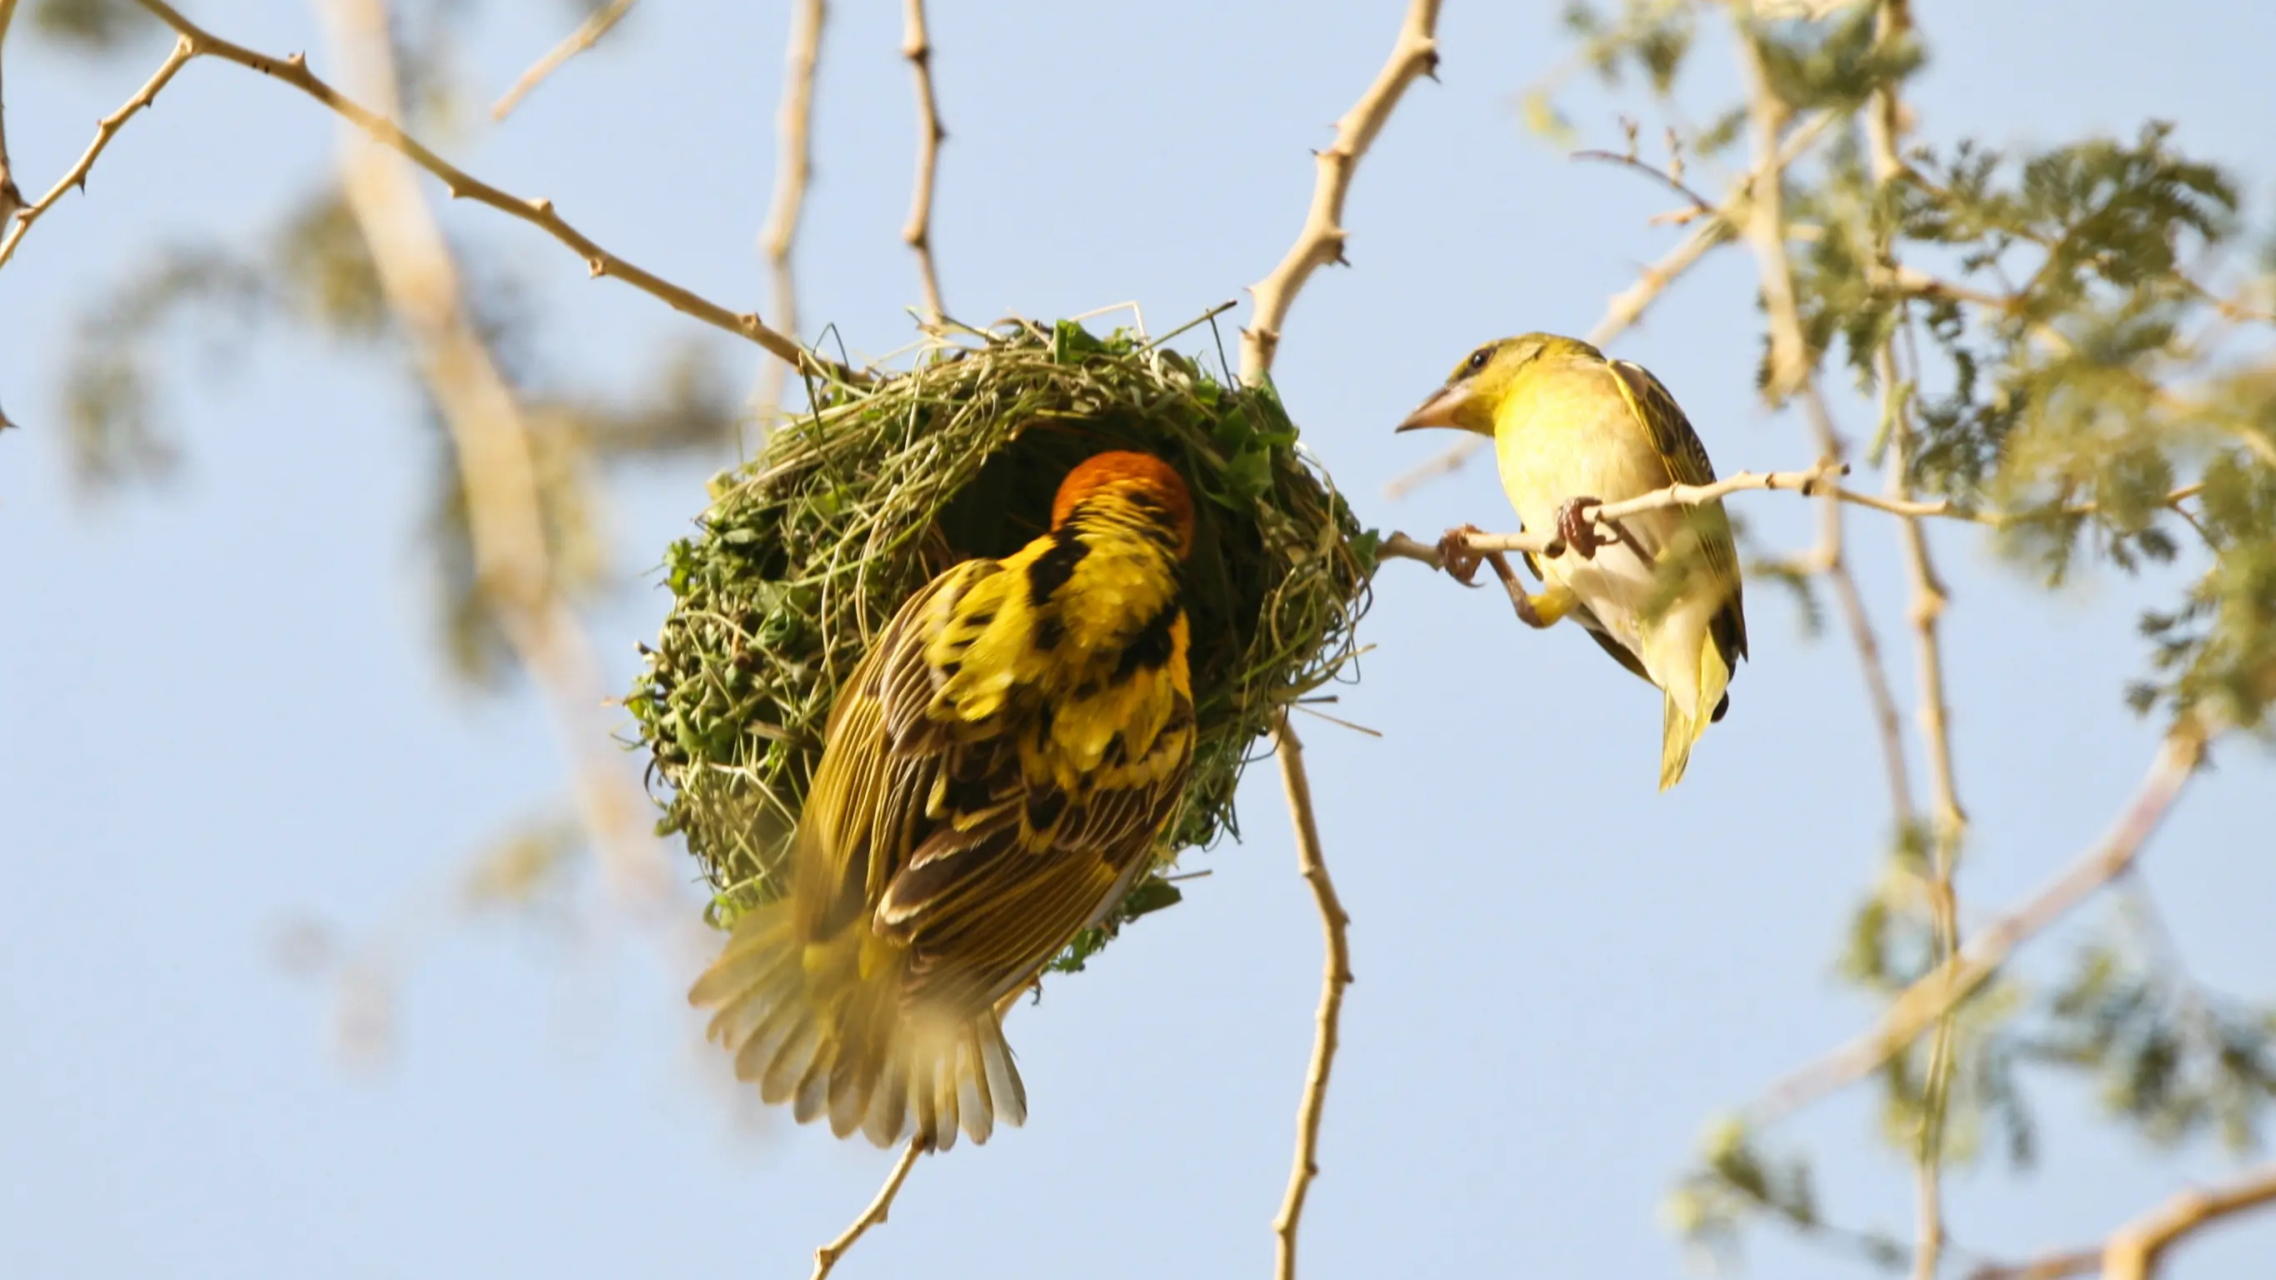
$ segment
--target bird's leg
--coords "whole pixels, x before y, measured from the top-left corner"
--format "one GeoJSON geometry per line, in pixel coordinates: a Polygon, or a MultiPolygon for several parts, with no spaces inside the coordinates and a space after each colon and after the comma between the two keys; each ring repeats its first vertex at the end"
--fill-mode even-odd
{"type": "Polygon", "coordinates": [[[1505,589],[1521,622],[1534,629],[1544,629],[1554,625],[1571,611],[1578,600],[1567,587],[1551,584],[1539,595],[1528,594],[1502,552],[1485,554],[1484,559],[1494,570],[1505,589]]]}
{"type": "MultiPolygon", "coordinates": [[[[1475,575],[1483,557],[1468,546],[1467,536],[1485,532],[1473,524],[1465,524],[1445,531],[1436,547],[1445,572],[1466,586],[1475,586],[1475,575]]],[[[1505,562],[1496,572],[1507,571],[1505,562]]]]}
{"type": "Polygon", "coordinates": [[[1558,534],[1570,549],[1585,559],[1592,559],[1596,551],[1605,541],[1597,530],[1591,509],[1603,505],[1596,497],[1583,496],[1570,499],[1558,508],[1556,519],[1558,534]]]}

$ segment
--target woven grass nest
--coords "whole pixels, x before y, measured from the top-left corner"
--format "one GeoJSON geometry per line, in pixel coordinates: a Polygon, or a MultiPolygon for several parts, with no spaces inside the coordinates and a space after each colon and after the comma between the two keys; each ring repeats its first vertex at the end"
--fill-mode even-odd
{"type": "Polygon", "coordinates": [[[1124,920],[1178,900],[1164,874],[1179,853],[1237,833],[1233,803],[1238,778],[1283,706],[1334,678],[1355,653],[1352,630],[1365,605],[1374,547],[1322,470],[1296,448],[1297,433],[1273,392],[1215,378],[1192,360],[1120,329],[1102,339],[1070,320],[1048,327],[1022,321],[927,344],[909,370],[810,387],[814,409],[777,430],[755,460],[716,479],[697,533],[670,546],[664,569],[676,602],[627,701],[651,755],[650,784],[666,810],[658,829],[682,833],[715,892],[709,918],[717,926],[778,893],[790,837],[817,763],[836,689],[903,602],[927,580],[963,558],[1007,555],[1046,529],[1056,485],[1081,459],[1108,449],[1143,449],[1166,459],[1187,479],[1197,498],[1197,531],[1186,582],[1198,739],[1187,795],[1163,837],[1155,870],[1101,929],[1083,936],[1054,966],[1076,969],[1124,920]]]}

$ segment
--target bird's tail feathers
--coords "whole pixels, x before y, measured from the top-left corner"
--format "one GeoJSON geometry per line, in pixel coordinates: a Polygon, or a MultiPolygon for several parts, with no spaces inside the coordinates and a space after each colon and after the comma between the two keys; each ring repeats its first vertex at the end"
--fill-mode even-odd
{"type": "Polygon", "coordinates": [[[1731,670],[1713,639],[1702,631],[1688,637],[1691,642],[1676,650],[1679,654],[1687,649],[1697,654],[1695,668],[1670,672],[1678,678],[1664,682],[1665,696],[1662,763],[1659,789],[1664,792],[1678,783],[1685,773],[1692,747],[1714,719],[1730,682],[1731,670]]]}
{"type": "Polygon", "coordinates": [[[758,1084],[767,1104],[790,1103],[800,1124],[825,1115],[840,1138],[859,1130],[881,1148],[912,1136],[927,1149],[947,1150],[961,1131],[975,1143],[985,1142],[998,1122],[1016,1126],[1025,1119],[1026,1097],[996,1010],[956,1018],[908,1005],[901,992],[906,953],[857,927],[821,941],[809,939],[786,901],[751,909],[739,921],[724,951],[689,991],[691,1005],[717,1008],[707,1034],[733,1054],[737,1078],[758,1084]]]}

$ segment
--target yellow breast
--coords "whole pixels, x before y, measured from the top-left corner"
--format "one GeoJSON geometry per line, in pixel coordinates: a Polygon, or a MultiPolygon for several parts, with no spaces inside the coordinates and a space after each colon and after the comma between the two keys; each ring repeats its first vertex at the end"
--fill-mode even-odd
{"type": "Polygon", "coordinates": [[[1568,499],[1582,495],[1613,502],[1642,495],[1670,484],[1668,469],[1613,384],[1613,374],[1600,363],[1586,362],[1524,378],[1506,396],[1496,411],[1496,456],[1505,491],[1527,530],[1552,530],[1557,509],[1568,499]]]}

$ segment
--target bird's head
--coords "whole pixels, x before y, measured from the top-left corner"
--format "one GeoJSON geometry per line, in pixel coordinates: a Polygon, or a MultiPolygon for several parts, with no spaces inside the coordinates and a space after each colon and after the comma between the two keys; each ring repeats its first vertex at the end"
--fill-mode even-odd
{"type": "Polygon", "coordinates": [[[1087,504],[1104,498],[1139,506],[1177,533],[1180,559],[1191,551],[1196,518],[1188,487],[1174,469],[1154,455],[1133,451],[1112,451],[1095,455],[1076,466],[1062,481],[1053,504],[1052,527],[1057,530],[1087,504]]]}
{"type": "Polygon", "coordinates": [[[1443,386],[1396,427],[1399,432],[1428,427],[1452,428],[1492,436],[1499,407],[1529,380],[1571,357],[1602,359],[1593,347],[1579,340],[1538,332],[1486,343],[1469,354],[1455,369],[1443,386]]]}

